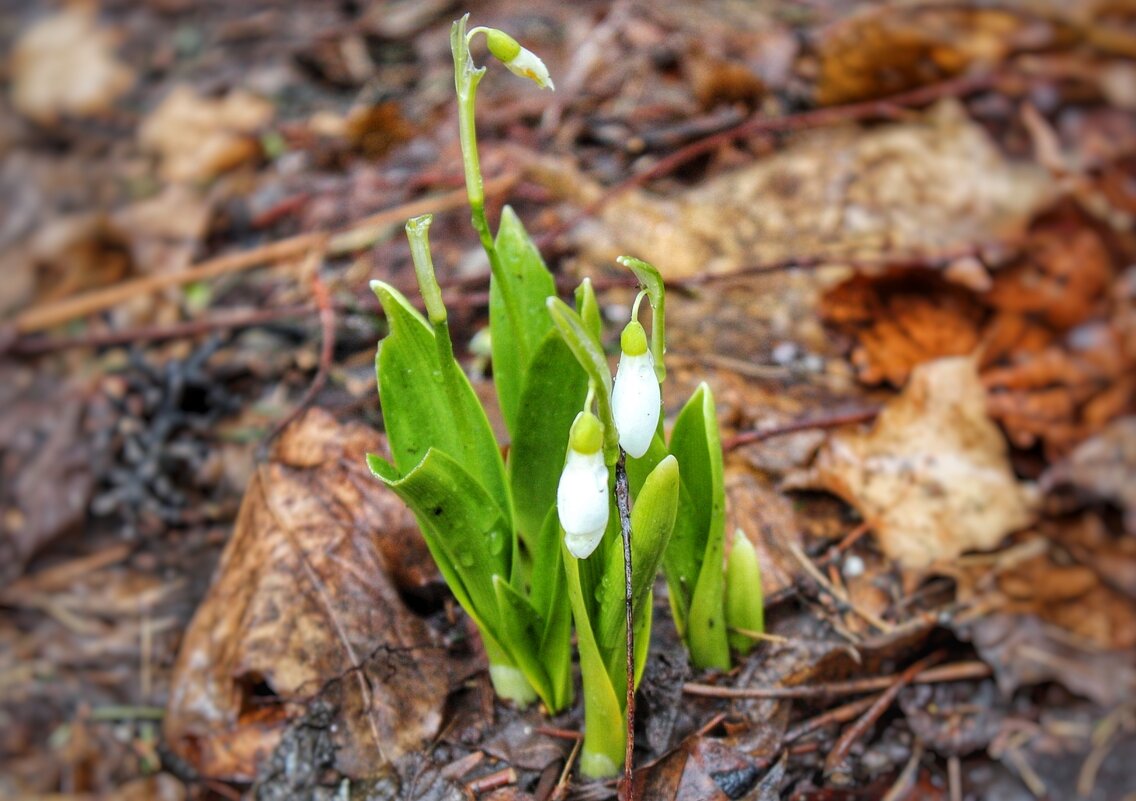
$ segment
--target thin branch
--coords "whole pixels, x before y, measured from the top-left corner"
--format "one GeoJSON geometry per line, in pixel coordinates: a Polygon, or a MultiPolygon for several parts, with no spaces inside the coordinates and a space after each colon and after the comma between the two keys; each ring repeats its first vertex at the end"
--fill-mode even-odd
{"type": "MultiPolygon", "coordinates": [[[[816,698],[876,692],[890,688],[898,677],[892,675],[805,686],[726,687],[696,683],[685,683],[682,692],[691,695],[720,698],[816,698]]],[[[986,678],[991,675],[991,668],[981,661],[967,661],[935,668],[926,669],[916,675],[912,681],[916,684],[930,684],[986,678]]]]}
{"type": "Polygon", "coordinates": [[[912,682],[915,677],[942,658],[943,652],[936,652],[915,663],[893,679],[893,683],[876,700],[862,716],[842,734],[825,759],[825,774],[831,774],[837,771],[845,760],[852,746],[880,717],[893,702],[903,688],[912,682]]]}
{"type": "Polygon", "coordinates": [[[864,121],[877,118],[893,118],[898,108],[927,105],[945,97],[961,97],[994,86],[999,76],[994,73],[953,79],[878,99],[824,108],[778,117],[768,117],[760,113],[736,126],[697,141],[661,159],[652,167],[612,187],[565,222],[542,237],[538,244],[542,249],[583,220],[591,216],[617,196],[675,171],[692,160],[736,140],[763,134],[790,132],[847,122],[864,121]]]}
{"type": "Polygon", "coordinates": [[[629,483],[625,464],[626,454],[621,447],[616,466],[616,479],[615,484],[617,505],[620,521],[623,547],[625,582],[626,660],[626,734],[624,776],[625,794],[626,801],[634,801],[633,772],[635,696],[634,677],[634,654],[632,564],[631,540],[630,499],[629,483]]]}
{"type": "Polygon", "coordinates": [[[723,442],[723,450],[727,452],[744,445],[778,436],[809,430],[834,428],[855,423],[870,422],[879,414],[880,408],[868,408],[820,417],[810,417],[764,428],[737,433],[723,442]]]}
{"type": "MultiPolygon", "coordinates": [[[[382,211],[357,221],[347,228],[331,235],[325,232],[306,233],[243,251],[210,259],[180,271],[149,275],[52,303],[36,306],[16,316],[10,323],[18,335],[48,329],[75,319],[108,310],[131,298],[268,264],[281,262],[298,257],[326,243],[327,251],[333,254],[345,253],[368,246],[374,242],[375,233],[417,214],[456,208],[466,203],[466,191],[461,188],[436,197],[423,198],[382,211]]],[[[487,195],[507,191],[517,180],[516,176],[509,175],[486,181],[485,188],[487,195]]]]}

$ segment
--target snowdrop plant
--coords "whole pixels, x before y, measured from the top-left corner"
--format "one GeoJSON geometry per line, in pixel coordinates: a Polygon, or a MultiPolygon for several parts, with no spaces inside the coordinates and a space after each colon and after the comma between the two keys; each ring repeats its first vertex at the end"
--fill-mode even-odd
{"type": "MultiPolygon", "coordinates": [[[[712,393],[703,383],[678,415],[668,443],[664,437],[660,386],[665,377],[665,294],[661,274],[650,264],[627,256],[620,259],[643,287],[620,339],[620,356],[614,380],[602,343],[601,314],[589,280],[577,287],[574,308],[557,297],[555,281],[516,214],[506,206],[495,234],[486,217],[473,114],[476,90],[487,69],[474,65],[469,45],[483,35],[490,53],[512,71],[550,89],[553,83],[538,58],[498,29],[467,27],[468,15],[455,23],[451,32],[463,163],[472,222],[490,263],[489,330],[493,380],[509,446],[506,460],[471,384],[457,361],[429,245],[430,215],[410,219],[406,228],[425,316],[389,283],[372,282],[390,328],[376,355],[378,389],[391,456],[368,455],[371,471],[410,507],[445,580],[480,632],[496,694],[523,707],[538,698],[552,714],[573,701],[571,625],[574,619],[584,697],[585,735],[579,762],[584,776],[609,776],[630,763],[631,744],[625,733],[633,714],[634,688],[643,673],[652,620],[652,588],[662,565],[676,625],[698,667],[729,667],[728,625],[743,637],[760,629],[752,601],[735,591],[727,615],[723,571],[724,498],[721,449],[712,393]],[[650,337],[638,317],[644,299],[651,307],[650,337]]],[[[735,587],[752,586],[756,561],[735,545],[730,570],[735,587]]]]}

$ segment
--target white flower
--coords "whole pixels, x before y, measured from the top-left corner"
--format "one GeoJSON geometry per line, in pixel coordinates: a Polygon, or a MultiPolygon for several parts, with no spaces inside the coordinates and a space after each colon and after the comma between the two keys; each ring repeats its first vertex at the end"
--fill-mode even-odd
{"type": "Polygon", "coordinates": [[[597,418],[589,412],[581,412],[573,423],[566,463],[559,482],[557,494],[557,507],[560,523],[565,532],[565,546],[578,559],[587,558],[597,547],[606,529],[609,515],[608,469],[602,451],[602,426],[597,418]]]}
{"type": "Polygon", "coordinates": [[[555,89],[546,66],[540,58],[526,48],[522,47],[513,60],[502,62],[510,71],[519,76],[529,78],[541,88],[555,89]]]}
{"type": "Polygon", "coordinates": [[[661,406],[661,393],[651,353],[647,347],[645,333],[638,321],[632,321],[625,329],[621,338],[621,356],[616,375],[612,397],[612,411],[621,447],[635,459],[643,456],[649,448],[657,428],[661,406]]]}
{"type": "Polygon", "coordinates": [[[546,66],[540,58],[526,48],[522,47],[511,36],[497,29],[485,29],[488,47],[491,53],[516,75],[531,79],[541,88],[555,89],[546,66]]]}

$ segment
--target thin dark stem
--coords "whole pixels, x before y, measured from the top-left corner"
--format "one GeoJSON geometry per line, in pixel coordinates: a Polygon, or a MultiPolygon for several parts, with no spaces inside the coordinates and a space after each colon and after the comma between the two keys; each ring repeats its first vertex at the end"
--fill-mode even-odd
{"type": "Polygon", "coordinates": [[[625,465],[626,453],[620,448],[619,458],[616,464],[616,478],[615,485],[617,506],[620,519],[623,547],[625,583],[626,654],[626,736],[624,773],[625,801],[633,801],[634,796],[633,783],[634,717],[635,711],[633,605],[630,498],[628,478],[625,465]]]}

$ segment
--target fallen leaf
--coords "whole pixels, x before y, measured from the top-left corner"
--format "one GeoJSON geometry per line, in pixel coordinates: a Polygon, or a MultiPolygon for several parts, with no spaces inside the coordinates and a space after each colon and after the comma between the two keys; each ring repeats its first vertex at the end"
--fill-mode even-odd
{"type": "Polygon", "coordinates": [[[104,113],[134,84],[134,75],[130,68],[118,61],[114,53],[117,37],[107,29],[98,25],[94,3],[78,2],[69,5],[58,13],[43,18],[23,33],[12,50],[10,66],[12,78],[12,103],[19,112],[41,124],[52,124],[62,116],[89,117],[104,113]]]}
{"type": "Polygon", "coordinates": [[[999,310],[1033,315],[1062,331],[1086,320],[1102,307],[1106,291],[1113,279],[1112,257],[1102,236],[1077,210],[1062,206],[1041,216],[1030,227],[1021,257],[995,273],[993,285],[985,300],[999,310]]]}
{"type": "Polygon", "coordinates": [[[375,485],[363,462],[365,452],[383,448],[379,435],[361,425],[340,426],[328,414],[314,409],[282,433],[272,461],[260,467],[248,488],[233,535],[222,556],[215,581],[188,629],[174,671],[164,733],[173,748],[209,776],[252,778],[258,761],[274,750],[297,707],[318,696],[339,709],[335,731],[336,767],[348,776],[373,775],[377,767],[415,749],[437,731],[455,669],[430,628],[407,608],[390,580],[378,543],[388,533],[414,524],[399,499],[375,485]]]}
{"type": "Polygon", "coordinates": [[[1000,686],[1005,692],[1051,680],[1104,705],[1116,704],[1136,690],[1136,606],[1132,601],[1132,578],[1136,573],[1136,553],[1130,548],[1116,547],[1091,515],[1043,522],[1038,529],[1016,537],[1012,547],[983,559],[965,560],[945,570],[956,580],[959,610],[950,623],[961,638],[971,641],[994,672],[1000,686]]]}
{"type": "Polygon", "coordinates": [[[1048,681],[1057,681],[1073,692],[1108,707],[1129,701],[1136,692],[1136,671],[1133,667],[1133,651],[1119,652],[1079,647],[1068,642],[1059,628],[1048,625],[1035,616],[990,612],[967,624],[952,626],[959,637],[972,643],[983,660],[991,666],[1002,692],[1010,694],[1020,687],[1036,685],[1048,681]]]}
{"type": "Polygon", "coordinates": [[[127,205],[113,214],[113,222],[129,245],[132,261],[139,273],[174,272],[189,266],[198,247],[208,232],[211,215],[211,206],[208,200],[191,187],[178,184],[170,184],[155,196],[127,205]]]}
{"type": "Polygon", "coordinates": [[[53,540],[81,526],[95,485],[94,465],[98,463],[101,446],[92,431],[102,424],[101,416],[89,414],[87,399],[82,389],[72,384],[59,385],[46,375],[37,378],[11,367],[0,372],[0,406],[5,412],[0,418],[0,587],[19,576],[30,559],[53,540]]]}
{"type": "MultiPolygon", "coordinates": [[[[707,273],[726,273],[754,265],[879,258],[889,255],[930,259],[953,256],[978,244],[1019,238],[1035,212],[1049,204],[1056,186],[1050,176],[1036,165],[1009,160],[957,102],[943,101],[916,120],[867,129],[845,126],[807,132],[793,138],[786,147],[750,165],[716,176],[671,199],[642,191],[623,192],[602,205],[600,222],[579,227],[576,238],[589,263],[605,264],[621,253],[633,252],[656,265],[667,279],[676,279],[707,273]]],[[[529,156],[526,167],[533,178],[557,194],[587,205],[598,200],[604,189],[561,161],[529,156]]]]}
{"type": "Polygon", "coordinates": [[[1123,511],[1125,529],[1130,534],[1136,535],[1136,417],[1125,417],[1112,422],[1099,433],[1081,444],[1063,460],[1052,466],[1042,477],[1040,484],[1043,490],[1050,492],[1068,487],[1084,500],[1111,503],[1123,511]]]}
{"type": "Polygon", "coordinates": [[[870,5],[859,13],[851,14],[822,32],[815,46],[820,64],[815,97],[821,105],[833,105],[889,95],[961,74],[966,71],[993,67],[1015,52],[1049,47],[1071,39],[1071,30],[1057,22],[1034,16],[1024,9],[976,8],[946,5],[923,5],[874,7],[870,5]]]}
{"type": "Polygon", "coordinates": [[[261,152],[260,144],[254,134],[272,119],[275,110],[271,103],[247,92],[237,89],[220,98],[204,98],[188,85],[178,85],[142,123],[138,132],[141,145],[161,156],[161,176],[168,181],[204,181],[259,156],[261,152]]]}
{"type": "Polygon", "coordinates": [[[902,394],[887,404],[870,431],[853,430],[834,433],[807,474],[791,477],[788,487],[827,489],[853,505],[869,521],[884,553],[909,568],[925,567],[937,560],[949,560],[968,550],[993,548],[1009,533],[1027,525],[1032,518],[1033,492],[1015,479],[1009,463],[1005,439],[986,413],[985,393],[972,358],[956,357],[933,361],[916,368],[902,394]]]}
{"type": "Polygon", "coordinates": [[[851,357],[861,381],[868,384],[887,382],[899,388],[904,385],[913,367],[940,357],[968,355],[978,347],[983,310],[974,294],[927,270],[892,270],[878,276],[857,274],[825,293],[820,306],[821,317],[855,336],[858,340],[851,357]]]}

